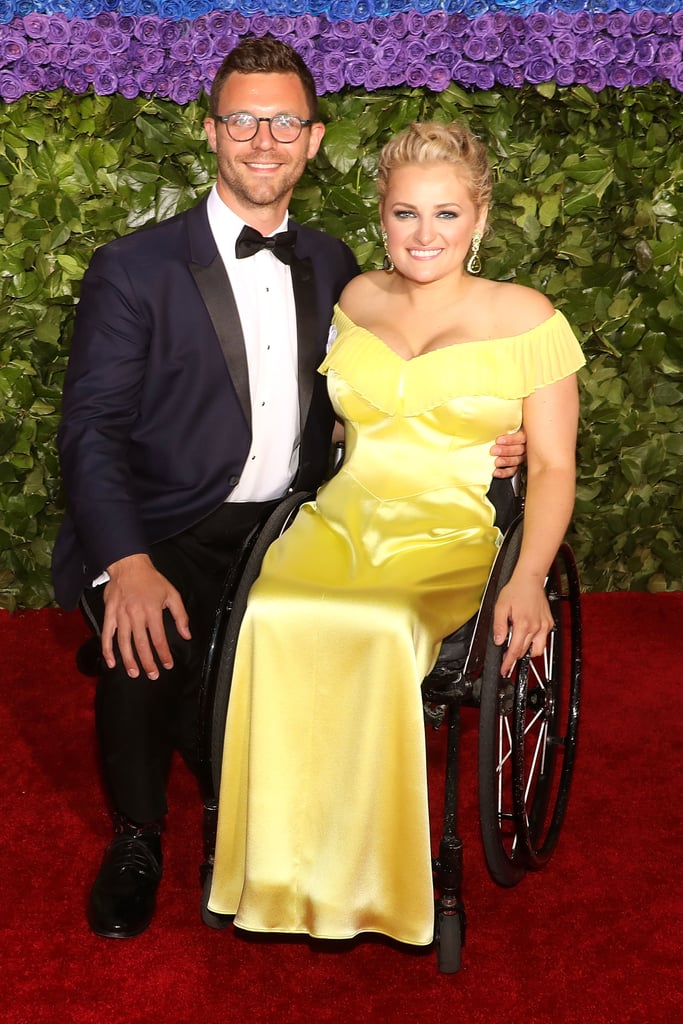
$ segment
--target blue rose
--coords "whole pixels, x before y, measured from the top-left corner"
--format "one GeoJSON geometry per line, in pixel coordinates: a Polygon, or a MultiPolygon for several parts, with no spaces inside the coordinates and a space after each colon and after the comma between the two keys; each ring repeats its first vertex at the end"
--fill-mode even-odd
{"type": "Polygon", "coordinates": [[[329,6],[328,17],[334,21],[349,21],[352,19],[355,7],[354,0],[333,0],[329,6]]]}
{"type": "MultiPolygon", "coordinates": [[[[0,0],[0,24],[8,24],[13,20],[16,15],[16,6],[14,0],[0,0]]],[[[7,79],[8,84],[7,87],[9,91],[13,91],[12,82],[12,78],[7,79]]],[[[11,101],[0,91],[0,95],[9,102],[11,101]]],[[[7,74],[10,75],[9,71],[7,74]]]]}
{"type": "Polygon", "coordinates": [[[185,16],[190,20],[195,20],[201,16],[206,15],[211,11],[212,7],[211,0],[186,0],[185,5],[185,16]]]}
{"type": "Polygon", "coordinates": [[[352,18],[354,22],[364,22],[374,16],[374,3],[370,0],[355,0],[352,18]]]}
{"type": "Polygon", "coordinates": [[[161,15],[173,21],[181,21],[185,15],[185,3],[180,0],[160,0],[159,9],[161,15]]]}
{"type": "Polygon", "coordinates": [[[91,19],[103,11],[103,4],[102,0],[78,0],[75,4],[75,11],[77,16],[86,19],[91,19]]]}
{"type": "Polygon", "coordinates": [[[575,13],[584,9],[584,0],[559,0],[559,6],[565,11],[569,13],[575,13]]]}

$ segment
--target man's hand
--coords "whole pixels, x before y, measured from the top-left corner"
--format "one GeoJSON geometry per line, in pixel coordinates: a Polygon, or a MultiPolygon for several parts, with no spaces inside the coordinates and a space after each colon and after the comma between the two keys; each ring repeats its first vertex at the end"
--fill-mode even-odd
{"type": "Polygon", "coordinates": [[[135,554],[115,562],[107,568],[110,578],[104,589],[105,612],[102,633],[102,652],[106,665],[111,668],[115,665],[113,642],[116,634],[123,664],[129,676],[134,679],[140,675],[140,665],[150,680],[158,679],[159,671],[154,656],[154,652],[165,669],[172,669],[173,661],[163,624],[163,610],[168,609],[173,617],[179,634],[185,639],[191,639],[188,616],[179,593],[163,575],[158,572],[147,555],[135,554]]]}
{"type": "Polygon", "coordinates": [[[514,476],[526,458],[526,434],[522,428],[515,433],[502,435],[496,438],[496,442],[490,450],[490,454],[497,456],[493,476],[500,478],[509,478],[514,476]]]}

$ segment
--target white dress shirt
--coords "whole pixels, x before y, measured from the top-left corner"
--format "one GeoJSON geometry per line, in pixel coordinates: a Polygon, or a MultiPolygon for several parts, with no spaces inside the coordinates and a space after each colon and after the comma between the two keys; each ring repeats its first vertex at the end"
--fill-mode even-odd
{"type": "MultiPolygon", "coordinates": [[[[226,500],[231,501],[263,501],[283,496],[298,468],[300,435],[298,387],[296,315],[290,269],[268,250],[262,250],[250,257],[238,260],[235,254],[235,242],[245,223],[220,200],[215,184],[208,198],[209,223],[231,284],[239,314],[247,353],[252,421],[252,443],[239,482],[226,500]]],[[[286,216],[277,231],[288,228],[286,216]]]]}

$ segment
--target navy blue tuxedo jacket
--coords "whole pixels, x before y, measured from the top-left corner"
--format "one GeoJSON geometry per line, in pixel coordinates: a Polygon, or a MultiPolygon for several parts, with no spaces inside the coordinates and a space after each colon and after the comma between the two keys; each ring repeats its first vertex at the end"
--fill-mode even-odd
{"type": "MultiPolygon", "coordinates": [[[[187,529],[220,506],[239,479],[251,444],[249,382],[243,335],[231,286],[208,223],[206,201],[172,219],[113,241],[95,252],[82,284],[69,365],[65,381],[59,449],[68,510],[52,556],[56,599],[66,608],[75,606],[84,587],[110,563],[130,554],[149,551],[150,545],[187,529]]],[[[359,271],[349,247],[330,236],[290,221],[297,230],[295,258],[291,268],[297,319],[301,446],[296,488],[316,488],[326,471],[333,418],[323,378],[315,372],[324,356],[333,306],[345,284],[359,271]]]]}

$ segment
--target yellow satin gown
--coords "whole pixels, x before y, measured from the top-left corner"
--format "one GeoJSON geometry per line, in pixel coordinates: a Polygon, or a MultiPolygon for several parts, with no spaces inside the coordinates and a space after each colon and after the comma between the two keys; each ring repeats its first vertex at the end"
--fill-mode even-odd
{"type": "Polygon", "coordinates": [[[270,548],[250,598],[239,641],[226,729],[215,862],[210,909],[235,916],[235,924],[251,931],[304,933],[321,938],[347,939],[363,931],[381,933],[407,943],[428,945],[433,939],[433,895],[421,683],[437,657],[441,639],[476,612],[500,538],[486,496],[495,463],[489,451],[497,435],[519,428],[524,395],[574,372],[584,362],[577,342],[561,312],[522,336],[452,345],[406,361],[336,308],[333,329],[337,337],[322,366],[336,412],[345,423],[346,451],[343,468],[299,513],[294,525],[270,548]]]}

